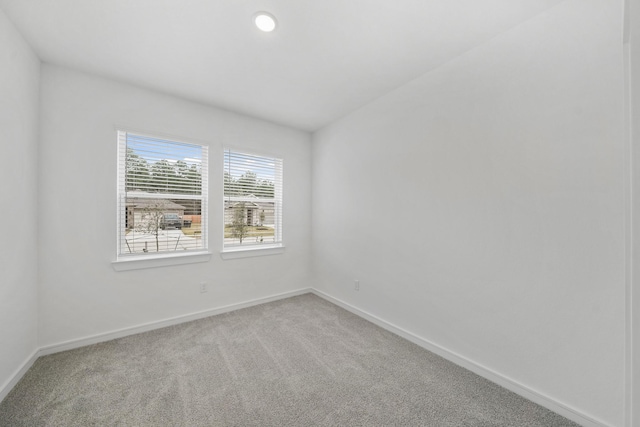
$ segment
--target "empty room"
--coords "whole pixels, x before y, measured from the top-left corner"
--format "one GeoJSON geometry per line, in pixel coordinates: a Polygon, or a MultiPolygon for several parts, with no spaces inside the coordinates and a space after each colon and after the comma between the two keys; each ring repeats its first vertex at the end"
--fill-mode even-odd
{"type": "Polygon", "coordinates": [[[0,211],[3,215],[0,251],[0,426],[557,426],[640,427],[640,255],[640,8],[640,0],[328,0],[319,2],[282,0],[0,0],[0,211]]]}

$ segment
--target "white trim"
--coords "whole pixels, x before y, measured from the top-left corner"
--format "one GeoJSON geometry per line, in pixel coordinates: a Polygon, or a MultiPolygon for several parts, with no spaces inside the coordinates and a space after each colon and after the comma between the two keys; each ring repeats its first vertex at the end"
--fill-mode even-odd
{"type": "Polygon", "coordinates": [[[630,427],[637,425],[640,417],[639,393],[638,368],[636,349],[637,345],[637,327],[639,314],[637,305],[638,279],[638,246],[636,242],[638,238],[637,221],[633,219],[637,214],[635,207],[638,195],[637,179],[638,173],[638,129],[634,128],[634,115],[638,113],[633,109],[637,106],[638,100],[634,98],[634,86],[640,82],[634,80],[633,67],[639,65],[633,56],[635,45],[632,37],[635,33],[631,25],[634,16],[638,13],[636,8],[640,6],[637,0],[624,0],[623,56],[624,76],[624,139],[626,160],[624,169],[625,211],[624,223],[625,231],[625,307],[625,397],[624,406],[625,426],[630,427]]]}
{"type": "Polygon", "coordinates": [[[633,330],[634,312],[633,301],[634,293],[633,262],[634,256],[633,237],[633,193],[634,189],[633,180],[633,154],[632,103],[632,92],[631,46],[629,42],[629,3],[625,0],[625,25],[623,49],[624,63],[624,122],[624,138],[626,158],[624,172],[625,218],[624,216],[625,255],[624,259],[625,263],[624,273],[625,281],[625,322],[624,401],[624,408],[625,426],[632,427],[634,416],[634,396],[633,330]]]}
{"type": "Polygon", "coordinates": [[[0,389],[0,403],[5,398],[31,367],[40,355],[40,350],[36,349],[22,364],[6,382],[2,386],[0,389]]]}
{"type": "Polygon", "coordinates": [[[206,252],[178,253],[172,252],[166,255],[146,255],[126,257],[122,257],[116,260],[111,263],[114,270],[119,271],[126,271],[139,269],[152,268],[195,263],[206,262],[210,261],[211,256],[211,252],[206,252]]]}
{"type": "Polygon", "coordinates": [[[630,21],[631,17],[630,8],[630,0],[624,0],[623,9],[623,44],[629,45],[630,41],[631,27],[630,21]]]}
{"type": "Polygon", "coordinates": [[[281,254],[285,252],[285,247],[278,245],[276,246],[263,247],[257,246],[252,247],[232,248],[227,248],[220,252],[221,259],[227,260],[252,257],[274,255],[281,254]]]}
{"type": "Polygon", "coordinates": [[[510,378],[477,363],[467,358],[416,335],[387,321],[316,289],[312,289],[312,293],[361,317],[413,343],[477,374],[519,395],[585,427],[611,427],[610,425],[595,419],[570,406],[560,402],[510,378]]]}
{"type": "Polygon", "coordinates": [[[255,299],[240,303],[232,304],[218,308],[201,311],[157,321],[150,322],[109,332],[98,334],[51,345],[45,346],[40,349],[39,355],[42,356],[69,350],[99,343],[145,332],[196,320],[241,309],[271,302],[304,294],[311,292],[311,288],[303,288],[266,297],[255,299]]]}

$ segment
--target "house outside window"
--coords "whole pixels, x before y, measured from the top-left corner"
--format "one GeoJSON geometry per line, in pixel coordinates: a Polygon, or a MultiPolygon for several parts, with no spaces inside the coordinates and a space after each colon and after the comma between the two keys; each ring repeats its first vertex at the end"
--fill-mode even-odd
{"type": "Polygon", "coordinates": [[[231,149],[225,149],[224,154],[224,236],[223,251],[233,251],[247,249],[282,247],[282,206],[283,160],[275,157],[259,155],[231,149]]]}
{"type": "Polygon", "coordinates": [[[170,256],[207,251],[207,213],[208,147],[201,145],[181,142],[145,135],[118,131],[118,243],[117,252],[119,260],[139,257],[170,256]]]}

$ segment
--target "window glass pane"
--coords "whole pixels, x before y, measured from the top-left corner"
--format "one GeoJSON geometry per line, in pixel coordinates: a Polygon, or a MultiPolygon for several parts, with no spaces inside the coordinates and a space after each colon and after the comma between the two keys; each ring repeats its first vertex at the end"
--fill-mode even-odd
{"type": "Polygon", "coordinates": [[[225,150],[224,159],[224,247],[228,248],[232,247],[280,244],[282,232],[281,227],[282,197],[282,160],[229,150],[225,150]]]}
{"type": "Polygon", "coordinates": [[[180,252],[206,249],[206,213],[207,151],[206,147],[127,133],[119,131],[120,151],[120,164],[119,187],[120,198],[119,219],[119,256],[180,252]]]}
{"type": "Polygon", "coordinates": [[[135,191],[189,194],[201,194],[202,188],[202,147],[198,146],[151,138],[137,135],[127,134],[126,143],[126,191],[135,191]]]}

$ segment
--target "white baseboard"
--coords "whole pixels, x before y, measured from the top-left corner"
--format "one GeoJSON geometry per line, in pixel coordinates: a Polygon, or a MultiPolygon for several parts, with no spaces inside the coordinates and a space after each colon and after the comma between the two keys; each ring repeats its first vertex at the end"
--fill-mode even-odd
{"type": "Polygon", "coordinates": [[[352,305],[316,289],[311,289],[312,293],[361,317],[434,353],[487,379],[517,394],[573,421],[585,427],[611,427],[609,424],[591,417],[572,407],[534,390],[516,381],[436,344],[352,305]]]}
{"type": "Polygon", "coordinates": [[[39,356],[39,351],[37,348],[22,364],[16,371],[0,388],[0,402],[6,397],[13,388],[22,378],[25,374],[32,366],[39,356]]]}
{"type": "Polygon", "coordinates": [[[108,332],[85,337],[51,345],[45,346],[35,350],[23,363],[10,378],[0,388],[0,402],[4,399],[39,357],[98,343],[174,325],[245,308],[291,297],[305,294],[311,292],[312,288],[305,288],[278,294],[212,309],[152,322],[108,332]]]}
{"type": "Polygon", "coordinates": [[[468,359],[456,353],[418,336],[378,317],[323,292],[312,288],[301,289],[230,305],[130,327],[46,346],[36,350],[32,354],[15,373],[0,389],[0,402],[4,399],[37,359],[38,357],[107,341],[207,317],[308,293],[312,293],[420,346],[501,386],[573,421],[585,427],[612,427],[607,424],[591,417],[572,407],[547,396],[501,374],[468,359]]]}
{"type": "Polygon", "coordinates": [[[283,293],[239,303],[179,316],[158,321],[151,322],[135,326],[72,340],[42,347],[39,352],[39,356],[47,355],[107,341],[174,325],[200,319],[249,307],[308,293],[312,291],[310,287],[283,293]]]}

